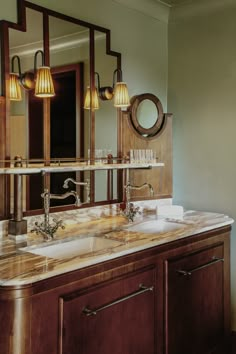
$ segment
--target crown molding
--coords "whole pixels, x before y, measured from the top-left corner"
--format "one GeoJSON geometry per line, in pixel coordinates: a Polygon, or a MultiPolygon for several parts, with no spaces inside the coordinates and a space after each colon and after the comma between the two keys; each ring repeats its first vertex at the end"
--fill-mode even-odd
{"type": "Polygon", "coordinates": [[[112,0],[115,2],[127,7],[128,8],[135,10],[153,18],[161,22],[168,23],[169,14],[170,8],[170,6],[165,3],[161,1],[151,0],[112,0]]]}
{"type": "Polygon", "coordinates": [[[196,0],[198,1],[193,1],[177,5],[172,7],[170,12],[169,21],[170,23],[174,23],[183,20],[193,17],[204,15],[207,15],[216,12],[220,12],[224,8],[236,8],[236,5],[235,0],[213,0],[215,1],[209,0],[196,0]]]}
{"type": "MultiPolygon", "coordinates": [[[[77,48],[89,43],[89,30],[82,31],[67,35],[56,38],[50,40],[50,54],[68,50],[70,49],[77,48]]],[[[24,44],[10,48],[10,53],[11,57],[15,55],[22,57],[33,56],[37,50],[43,49],[43,40],[32,43],[24,44]]],[[[101,40],[106,38],[106,33],[100,33],[96,32],[95,37],[96,40],[101,40]]]]}
{"type": "Polygon", "coordinates": [[[173,7],[178,6],[182,6],[190,3],[194,1],[195,0],[156,0],[156,1],[165,5],[172,8],[173,7]]]}

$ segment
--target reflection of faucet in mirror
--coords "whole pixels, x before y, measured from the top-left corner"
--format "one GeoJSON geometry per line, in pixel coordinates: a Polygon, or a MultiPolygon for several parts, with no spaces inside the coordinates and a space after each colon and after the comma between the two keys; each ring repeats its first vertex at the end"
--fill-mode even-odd
{"type": "Polygon", "coordinates": [[[84,203],[80,203],[80,205],[87,203],[91,202],[90,201],[90,182],[88,178],[86,181],[86,182],[75,181],[73,178],[68,178],[64,181],[63,188],[68,189],[69,187],[69,182],[73,183],[75,185],[85,186],[85,190],[87,195],[86,201],[84,203]]]}
{"type": "Polygon", "coordinates": [[[150,195],[153,196],[154,194],[153,188],[151,184],[147,183],[143,183],[143,184],[139,186],[131,185],[130,181],[128,181],[127,185],[124,186],[126,195],[126,205],[125,209],[123,213],[127,218],[129,221],[133,222],[136,214],[140,213],[139,208],[140,207],[135,207],[133,203],[130,202],[131,195],[130,194],[131,190],[140,190],[146,187],[148,187],[150,191],[150,195]]]}
{"type": "Polygon", "coordinates": [[[48,241],[52,239],[53,239],[55,232],[60,228],[64,229],[64,225],[62,224],[62,220],[53,219],[53,224],[50,224],[49,216],[50,208],[50,199],[64,199],[70,196],[74,196],[75,198],[75,204],[76,206],[80,206],[81,204],[79,196],[75,191],[66,192],[66,193],[60,195],[56,194],[51,194],[48,189],[45,189],[41,196],[43,198],[44,204],[44,221],[41,223],[35,222],[35,228],[30,231],[32,232],[36,231],[36,234],[42,234],[45,240],[48,241]]]}

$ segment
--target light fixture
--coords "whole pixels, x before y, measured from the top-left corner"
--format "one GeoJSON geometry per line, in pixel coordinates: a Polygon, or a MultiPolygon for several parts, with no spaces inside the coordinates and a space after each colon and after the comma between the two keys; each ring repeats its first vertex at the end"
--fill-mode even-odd
{"type": "Polygon", "coordinates": [[[84,103],[84,109],[90,109],[95,110],[99,109],[99,106],[98,93],[96,86],[91,94],[91,91],[89,86],[88,86],[86,91],[84,103]]]}
{"type": "Polygon", "coordinates": [[[127,85],[122,79],[122,72],[120,69],[116,69],[113,74],[113,80],[114,100],[114,106],[117,107],[122,108],[126,108],[130,105],[130,101],[128,91],[127,85]],[[118,82],[118,77],[117,79],[115,84],[115,78],[116,74],[118,76],[118,73],[120,73],[120,77],[118,82]]]}
{"type": "Polygon", "coordinates": [[[97,109],[99,108],[98,97],[98,95],[101,100],[110,100],[114,98],[114,106],[117,107],[122,108],[126,108],[130,105],[130,101],[128,91],[127,85],[126,83],[122,81],[122,72],[120,69],[116,69],[113,74],[113,84],[111,88],[111,86],[107,86],[101,87],[100,84],[100,77],[98,73],[99,72],[95,72],[95,76],[97,79],[97,84],[95,88],[93,103],[94,103],[90,108],[90,89],[87,89],[84,106],[85,109],[90,109],[92,106],[92,109],[97,109]],[[119,76],[119,81],[118,78],[118,74],[119,76]]]}
{"type": "Polygon", "coordinates": [[[21,73],[20,62],[19,57],[17,56],[13,56],[11,62],[10,85],[9,83],[10,96],[10,100],[15,101],[20,101],[22,100],[22,96],[21,89],[19,82],[19,77],[21,73]],[[18,70],[19,74],[14,72],[14,64],[15,60],[17,60],[18,66],[18,70]]]}
{"type": "Polygon", "coordinates": [[[13,56],[12,61],[12,72],[10,75],[10,100],[20,100],[21,95],[21,91],[20,86],[21,86],[26,90],[30,90],[35,89],[35,96],[43,98],[50,97],[54,96],[55,94],[53,82],[50,70],[50,67],[44,65],[44,54],[42,50],[37,50],[34,56],[34,72],[29,72],[21,73],[21,67],[20,60],[19,56],[13,56]],[[41,54],[42,62],[42,66],[37,67],[37,58],[39,54],[41,54]],[[15,73],[14,68],[14,63],[17,59],[18,67],[18,73],[15,73]]]}
{"type": "Polygon", "coordinates": [[[55,94],[53,82],[51,74],[50,67],[44,65],[44,55],[43,51],[39,50],[35,53],[34,60],[34,72],[36,76],[35,89],[35,96],[43,98],[55,96],[55,94]],[[38,54],[41,54],[42,62],[42,66],[38,68],[37,67],[37,58],[38,54]]]}

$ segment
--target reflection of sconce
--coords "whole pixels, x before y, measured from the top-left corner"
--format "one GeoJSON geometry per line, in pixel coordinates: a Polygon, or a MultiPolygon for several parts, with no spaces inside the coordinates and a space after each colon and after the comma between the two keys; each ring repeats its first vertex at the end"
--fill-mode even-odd
{"type": "Polygon", "coordinates": [[[89,86],[88,86],[86,91],[84,103],[84,109],[90,109],[95,110],[99,109],[99,105],[98,94],[97,88],[95,87],[93,92],[92,93],[92,97],[91,96],[91,91],[89,86]],[[92,103],[92,105],[90,102],[92,98],[92,103]]]}
{"type": "Polygon", "coordinates": [[[21,101],[22,99],[21,89],[20,86],[19,81],[19,77],[21,74],[20,60],[18,56],[13,56],[11,61],[11,65],[10,82],[9,88],[10,90],[10,99],[14,101],[21,101]],[[16,58],[18,65],[18,70],[19,74],[15,73],[14,68],[14,64],[16,58]]]}
{"type": "Polygon", "coordinates": [[[45,98],[54,96],[55,94],[52,77],[51,75],[50,68],[44,65],[44,54],[42,50],[38,50],[35,54],[34,59],[34,72],[27,72],[23,74],[21,72],[21,67],[20,60],[19,56],[13,56],[11,63],[12,63],[12,71],[10,75],[10,100],[21,100],[21,94],[20,85],[26,90],[30,90],[35,88],[35,96],[45,98]],[[42,66],[37,69],[37,58],[38,54],[41,54],[42,60],[42,66]],[[17,60],[18,66],[18,73],[15,73],[14,68],[14,61],[17,60]]]}
{"type": "MultiPolygon", "coordinates": [[[[113,74],[113,85],[112,87],[108,86],[102,87],[100,85],[100,78],[99,74],[95,71],[95,75],[97,78],[97,88],[95,88],[92,109],[97,109],[99,108],[98,97],[99,96],[101,100],[110,100],[114,97],[114,105],[115,107],[124,108],[128,107],[130,104],[128,89],[126,83],[122,81],[122,72],[120,69],[116,69],[113,74]],[[120,80],[118,82],[117,76],[119,72],[120,76],[120,80]]],[[[86,109],[90,109],[90,88],[88,88],[86,92],[84,108],[86,109]]]]}

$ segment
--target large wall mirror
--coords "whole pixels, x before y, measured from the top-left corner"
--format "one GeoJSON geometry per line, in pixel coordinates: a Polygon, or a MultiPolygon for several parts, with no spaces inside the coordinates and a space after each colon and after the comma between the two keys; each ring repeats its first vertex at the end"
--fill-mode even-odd
{"type": "MultiPolygon", "coordinates": [[[[1,148],[2,159],[13,159],[18,155],[35,164],[44,163],[49,164],[53,159],[62,161],[66,160],[95,158],[95,163],[100,163],[109,153],[117,157],[119,113],[114,107],[112,100],[104,101],[99,99],[99,110],[84,109],[84,98],[87,87],[95,88],[98,73],[101,85],[106,86],[112,86],[113,73],[121,64],[121,54],[110,50],[110,31],[106,29],[55,12],[38,6],[26,1],[22,0],[17,2],[19,7],[19,25],[5,23],[2,27],[2,36],[4,43],[2,57],[2,67],[5,84],[3,88],[3,94],[6,98],[4,117],[6,123],[5,149],[1,148]],[[18,72],[18,59],[13,61],[15,67],[11,68],[11,60],[16,56],[20,58],[21,73],[33,71],[35,53],[40,50],[44,51],[45,65],[50,65],[55,89],[55,97],[43,99],[34,96],[34,90],[22,90],[22,101],[11,101],[9,95],[9,75],[12,69],[18,72]]],[[[117,200],[117,177],[116,172],[103,172],[55,174],[43,176],[24,177],[24,210],[28,213],[42,208],[42,201],[40,195],[44,186],[49,187],[52,193],[61,193],[65,192],[62,187],[64,178],[71,177],[80,181],[90,179],[91,190],[90,192],[91,204],[111,202],[117,200]]],[[[5,201],[1,207],[2,214],[9,214],[12,209],[13,181],[8,182],[5,178],[5,201]]],[[[74,203],[69,199],[54,205],[59,206],[74,203]]],[[[86,202],[87,196],[83,190],[79,190],[82,200],[86,202]]]]}

